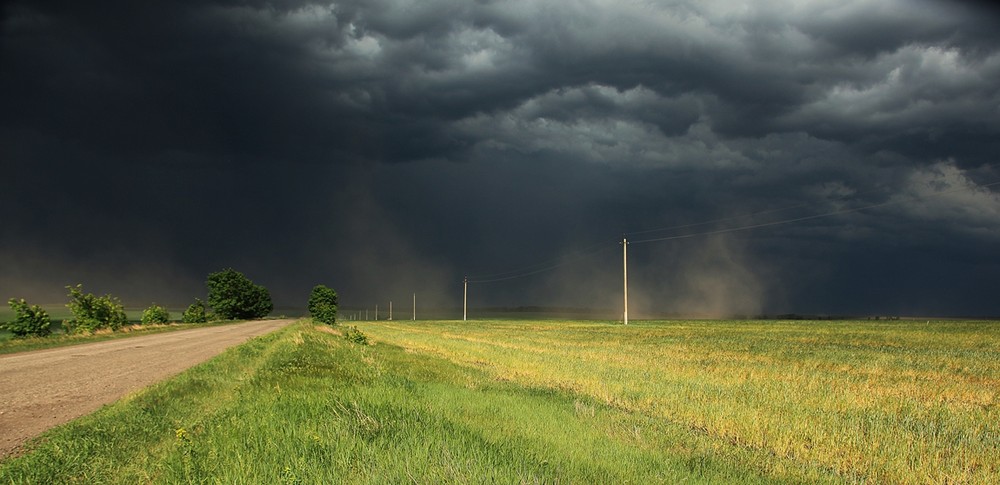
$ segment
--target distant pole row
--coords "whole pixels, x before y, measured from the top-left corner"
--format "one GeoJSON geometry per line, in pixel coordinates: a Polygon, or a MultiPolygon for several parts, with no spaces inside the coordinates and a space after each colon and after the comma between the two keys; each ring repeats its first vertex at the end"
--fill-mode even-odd
{"type": "MultiPolygon", "coordinates": [[[[627,270],[628,266],[627,259],[627,253],[628,241],[624,234],[621,243],[623,250],[623,324],[628,326],[628,277],[627,270]]],[[[463,280],[463,321],[467,321],[468,311],[468,285],[469,281],[467,275],[463,280]]]]}
{"type": "MultiPolygon", "coordinates": [[[[416,293],[412,293],[412,320],[416,322],[416,293]]],[[[358,311],[349,315],[347,318],[350,320],[361,320],[362,312],[358,311]]],[[[388,321],[393,320],[393,304],[392,300],[389,300],[388,321]]],[[[379,321],[379,306],[377,303],[374,307],[374,320],[379,321]]],[[[368,321],[369,319],[369,310],[367,307],[363,312],[363,320],[368,321]]]]}

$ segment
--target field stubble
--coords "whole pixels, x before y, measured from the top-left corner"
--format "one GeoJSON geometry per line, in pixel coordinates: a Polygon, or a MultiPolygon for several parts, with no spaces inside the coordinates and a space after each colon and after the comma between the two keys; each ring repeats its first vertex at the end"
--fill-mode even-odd
{"type": "Polygon", "coordinates": [[[627,327],[573,322],[493,322],[420,323],[371,322],[361,327],[378,340],[482,369],[500,380],[565,391],[613,407],[677,425],[710,438],[718,454],[740,462],[750,450],[766,460],[759,465],[766,470],[796,469],[803,473],[830,471],[849,480],[901,483],[995,483],[1000,480],[1000,326],[995,322],[825,322],[689,321],[647,322],[627,327]]]}

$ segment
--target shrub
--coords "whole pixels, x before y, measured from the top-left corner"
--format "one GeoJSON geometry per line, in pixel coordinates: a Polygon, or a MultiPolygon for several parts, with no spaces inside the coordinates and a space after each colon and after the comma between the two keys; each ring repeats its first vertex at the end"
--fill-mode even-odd
{"type": "Polygon", "coordinates": [[[206,283],[208,288],[208,304],[219,317],[226,319],[253,319],[265,317],[274,309],[271,298],[267,289],[254,283],[241,273],[229,268],[209,275],[206,283]]]}
{"type": "Polygon", "coordinates": [[[352,326],[345,331],[343,335],[346,340],[362,345],[367,345],[368,341],[367,336],[360,331],[356,326],[352,326]]]}
{"type": "Polygon", "coordinates": [[[67,305],[74,317],[72,320],[64,321],[63,325],[68,333],[83,332],[92,332],[99,329],[108,328],[115,332],[128,322],[123,306],[119,300],[109,295],[98,297],[92,294],[84,294],[82,285],[78,284],[74,287],[67,286],[71,300],[67,305]]]}
{"type": "Polygon", "coordinates": [[[155,304],[144,310],[141,316],[141,324],[164,324],[169,322],[170,318],[169,312],[164,308],[155,304]]]}
{"type": "Polygon", "coordinates": [[[188,306],[186,310],[182,314],[182,323],[204,323],[208,321],[208,317],[205,304],[202,300],[196,298],[194,303],[188,306]]]}
{"type": "Polygon", "coordinates": [[[11,332],[15,337],[37,336],[42,337],[50,334],[50,329],[51,321],[47,313],[37,305],[29,306],[24,299],[12,299],[7,302],[15,314],[15,318],[13,321],[1,326],[11,332]]]}
{"type": "Polygon", "coordinates": [[[336,321],[338,298],[336,291],[323,285],[317,285],[312,290],[308,303],[308,309],[313,319],[320,322],[330,325],[334,325],[336,321]]]}

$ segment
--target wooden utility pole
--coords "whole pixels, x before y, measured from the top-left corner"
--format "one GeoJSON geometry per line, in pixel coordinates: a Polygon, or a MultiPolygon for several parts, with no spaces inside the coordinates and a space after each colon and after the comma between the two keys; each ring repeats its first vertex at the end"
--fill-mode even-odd
{"type": "Polygon", "coordinates": [[[626,238],[623,235],[623,282],[624,292],[623,319],[624,325],[628,325],[628,288],[627,281],[628,283],[627,272],[627,247],[628,243],[626,238]]]}
{"type": "Polygon", "coordinates": [[[467,321],[467,293],[468,279],[466,276],[464,279],[463,306],[463,321],[467,321]]]}
{"type": "Polygon", "coordinates": [[[389,315],[388,320],[391,321],[392,321],[392,302],[390,299],[389,304],[389,315]]]}
{"type": "Polygon", "coordinates": [[[413,307],[412,320],[415,321],[416,319],[416,305],[415,300],[416,302],[415,293],[413,293],[413,307]]]}
{"type": "Polygon", "coordinates": [[[378,321],[378,306],[376,303],[375,308],[375,321],[378,321]]]}

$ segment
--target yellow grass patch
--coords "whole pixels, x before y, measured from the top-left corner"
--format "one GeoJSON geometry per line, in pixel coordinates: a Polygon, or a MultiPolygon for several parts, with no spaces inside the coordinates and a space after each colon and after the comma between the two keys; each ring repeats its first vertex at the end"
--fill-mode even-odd
{"type": "Polygon", "coordinates": [[[344,334],[339,330],[334,328],[328,325],[316,325],[312,328],[317,331],[322,333],[326,333],[338,336],[342,336],[344,334]]]}
{"type": "MultiPolygon", "coordinates": [[[[791,463],[834,470],[852,480],[898,483],[1000,483],[1000,454],[995,440],[1000,431],[1000,324],[922,323],[873,324],[861,322],[677,322],[629,327],[561,322],[430,322],[408,325],[367,324],[361,329],[375,339],[398,345],[410,351],[432,354],[493,374],[496,379],[583,396],[625,410],[679,424],[716,439],[720,454],[735,453],[735,449],[761,450],[776,460],[761,466],[781,467],[791,463]]],[[[576,412],[587,414],[583,401],[577,401],[576,412]]]]}

